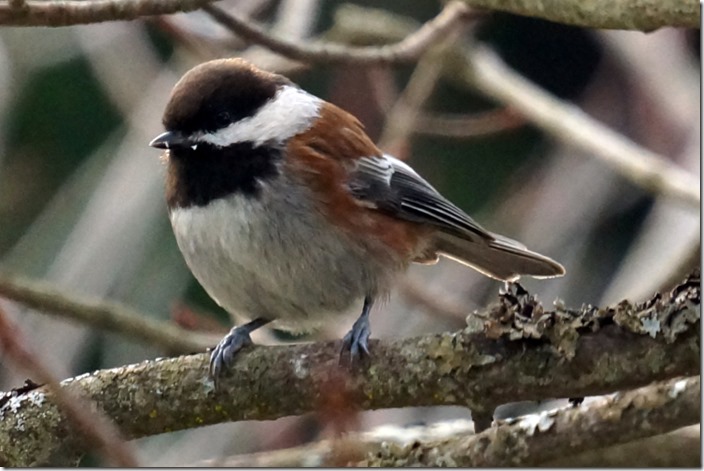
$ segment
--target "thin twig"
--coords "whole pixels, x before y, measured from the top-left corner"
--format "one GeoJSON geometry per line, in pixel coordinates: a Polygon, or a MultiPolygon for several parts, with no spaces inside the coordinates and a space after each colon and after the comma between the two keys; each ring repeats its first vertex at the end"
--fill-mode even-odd
{"type": "Polygon", "coordinates": [[[527,80],[504,64],[496,55],[485,47],[476,46],[468,51],[464,74],[466,80],[487,95],[510,106],[549,134],[567,144],[579,147],[602,160],[631,181],[655,193],[673,198],[698,208],[700,203],[699,177],[670,162],[664,157],[642,147],[589,116],[577,107],[554,97],[527,80]]]}
{"type": "Polygon", "coordinates": [[[508,107],[503,107],[492,110],[468,115],[436,114],[426,112],[418,116],[415,125],[414,132],[418,134],[465,139],[486,136],[516,129],[526,124],[526,120],[520,115],[508,107]]]}
{"type": "Polygon", "coordinates": [[[147,315],[115,303],[100,302],[88,300],[64,294],[58,287],[13,276],[0,275],[0,297],[20,303],[35,310],[48,312],[84,323],[90,326],[125,335],[128,338],[158,347],[171,354],[201,351],[217,342],[215,337],[187,331],[169,323],[156,321],[147,315]]]}
{"type": "MultiPolygon", "coordinates": [[[[62,387],[50,371],[28,350],[24,346],[22,336],[16,326],[11,323],[3,309],[0,306],[0,339],[5,357],[12,360],[18,366],[32,376],[36,382],[44,383],[53,394],[52,398],[58,405],[83,440],[100,451],[108,461],[115,465],[123,467],[137,467],[138,463],[131,449],[121,437],[117,427],[102,414],[86,403],[86,399],[62,387]]],[[[0,460],[4,466],[14,459],[5,452],[0,452],[0,460]]],[[[10,391],[9,396],[1,397],[3,402],[16,400],[16,394],[10,391]]],[[[79,454],[73,458],[80,458],[79,454]]]]}
{"type": "Polygon", "coordinates": [[[239,18],[213,5],[206,5],[202,8],[219,23],[228,28],[236,35],[250,42],[264,46],[291,59],[321,63],[347,63],[351,62],[370,65],[411,63],[417,60],[426,50],[460,26],[470,15],[470,10],[460,2],[454,1],[448,4],[436,17],[424,24],[416,31],[397,43],[392,45],[365,47],[353,47],[333,43],[293,41],[276,37],[250,21],[239,18]]]}
{"type": "Polygon", "coordinates": [[[417,119],[425,103],[430,97],[442,72],[442,65],[445,59],[447,50],[458,38],[460,30],[456,29],[449,34],[443,41],[425,54],[419,61],[399,98],[386,116],[385,123],[379,142],[379,146],[401,159],[406,159],[408,138],[412,133],[417,119]]]}

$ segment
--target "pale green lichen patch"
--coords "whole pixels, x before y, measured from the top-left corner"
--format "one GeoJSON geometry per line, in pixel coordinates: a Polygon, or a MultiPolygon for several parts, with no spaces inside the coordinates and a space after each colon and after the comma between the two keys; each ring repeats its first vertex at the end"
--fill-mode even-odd
{"type": "Polygon", "coordinates": [[[695,272],[668,294],[655,296],[646,302],[635,304],[625,300],[612,308],[599,309],[587,304],[576,310],[566,308],[559,299],[553,303],[554,310],[546,310],[534,295],[529,294],[520,284],[512,283],[500,293],[499,301],[488,310],[475,312],[467,318],[468,326],[463,333],[469,334],[483,332],[489,339],[528,340],[544,341],[559,356],[569,359],[573,359],[582,333],[595,332],[606,325],[615,324],[632,332],[655,338],[662,335],[668,342],[673,342],[677,336],[689,330],[691,326],[700,320],[699,272],[695,272]]]}

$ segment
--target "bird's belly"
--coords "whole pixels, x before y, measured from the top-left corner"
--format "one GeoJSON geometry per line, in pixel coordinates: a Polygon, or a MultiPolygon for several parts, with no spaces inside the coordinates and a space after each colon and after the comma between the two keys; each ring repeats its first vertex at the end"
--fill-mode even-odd
{"type": "Polygon", "coordinates": [[[352,244],[332,228],[327,228],[318,221],[316,212],[290,205],[285,201],[263,201],[234,194],[227,198],[214,201],[206,206],[174,209],[169,214],[178,244],[191,271],[211,297],[227,311],[251,318],[261,317],[296,322],[314,323],[321,315],[345,311],[362,298],[368,294],[377,294],[382,268],[371,261],[363,249],[352,244]]]}

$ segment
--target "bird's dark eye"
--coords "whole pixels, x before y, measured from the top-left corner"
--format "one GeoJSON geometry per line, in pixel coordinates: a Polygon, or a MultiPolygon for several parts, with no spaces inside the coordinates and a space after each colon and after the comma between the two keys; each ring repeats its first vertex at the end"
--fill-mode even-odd
{"type": "Polygon", "coordinates": [[[227,127],[231,122],[231,116],[229,112],[225,111],[220,111],[215,117],[215,123],[218,128],[220,128],[227,127]]]}

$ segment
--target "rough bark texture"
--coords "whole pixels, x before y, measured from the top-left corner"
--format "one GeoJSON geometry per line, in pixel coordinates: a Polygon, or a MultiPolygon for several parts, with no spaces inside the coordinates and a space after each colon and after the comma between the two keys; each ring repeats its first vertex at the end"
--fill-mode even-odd
{"type": "Polygon", "coordinates": [[[665,26],[698,28],[700,20],[700,8],[698,2],[690,0],[588,0],[567,1],[563,0],[462,0],[469,6],[503,11],[521,15],[537,17],[556,22],[591,28],[626,29],[649,31],[665,26]]]}
{"type": "MultiPolygon", "coordinates": [[[[553,311],[547,311],[517,284],[488,310],[469,316],[470,326],[464,331],[371,343],[371,360],[352,372],[338,365],[339,342],[255,348],[244,350],[216,393],[207,377],[208,355],[202,354],[150,361],[114,369],[98,371],[65,381],[62,385],[94,401],[109,417],[114,419],[128,439],[228,421],[273,419],[313,411],[324,405],[331,394],[345,394],[345,402],[364,410],[395,407],[441,405],[464,405],[482,414],[505,402],[594,395],[646,385],[654,381],[699,373],[700,280],[697,272],[670,292],[636,305],[626,301],[602,310],[588,305],[574,311],[559,306],[553,311]]],[[[87,450],[44,388],[7,393],[0,403],[0,463],[7,466],[38,464],[69,464],[87,450]]]]}
{"type": "MultiPolygon", "coordinates": [[[[392,427],[386,425],[382,428],[359,434],[347,434],[343,438],[322,441],[293,448],[266,451],[201,461],[190,465],[194,467],[211,467],[215,466],[232,467],[334,467],[367,464],[410,464],[407,458],[414,449],[434,449],[430,443],[441,444],[446,448],[451,441],[458,443],[473,436],[473,427],[470,421],[438,422],[430,426],[392,427]]],[[[567,445],[563,447],[561,456],[554,460],[539,463],[541,467],[559,468],[566,467],[701,467],[701,458],[699,425],[694,425],[663,434],[602,448],[593,448],[581,453],[576,453],[567,445]]],[[[425,465],[449,464],[442,461],[448,457],[433,452],[436,461],[429,463],[426,457],[425,465]]],[[[631,421],[620,424],[612,423],[611,426],[631,427],[631,421]]],[[[689,415],[692,421],[697,421],[694,409],[689,415]]],[[[578,431],[587,435],[591,433],[591,429],[578,431]]],[[[654,432],[653,428],[645,428],[644,433],[654,432]]],[[[612,407],[607,402],[601,407],[612,407]]],[[[418,455],[413,462],[418,464],[418,455]]],[[[501,466],[511,464],[510,460],[501,466]]]]}
{"type": "Polygon", "coordinates": [[[700,377],[672,380],[605,399],[603,404],[592,404],[569,410],[549,411],[524,417],[507,424],[498,426],[476,435],[433,443],[416,442],[404,447],[385,447],[374,456],[358,464],[366,466],[454,466],[465,467],[488,466],[536,466],[546,461],[577,452],[631,441],[635,439],[670,431],[697,422],[701,413],[700,402],[700,377]]]}

